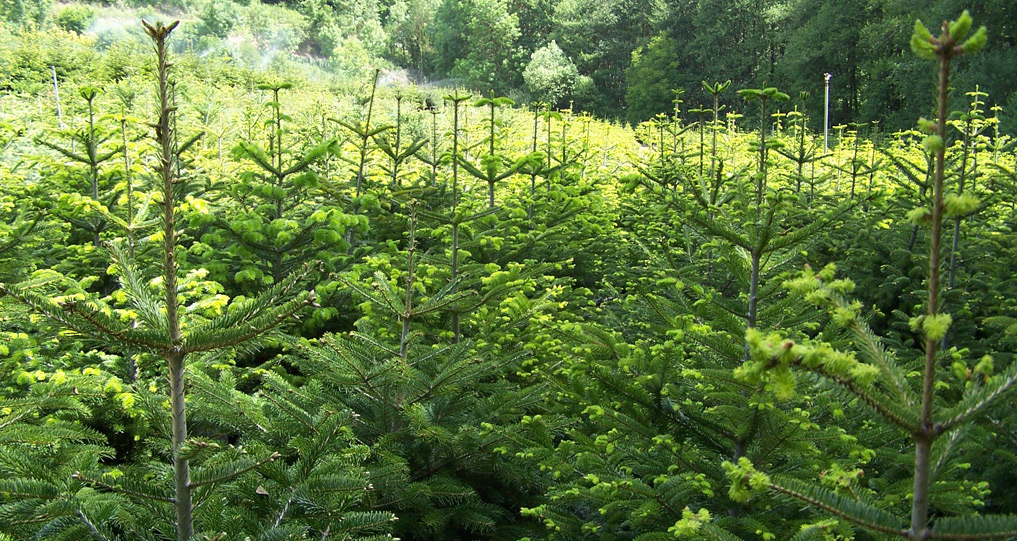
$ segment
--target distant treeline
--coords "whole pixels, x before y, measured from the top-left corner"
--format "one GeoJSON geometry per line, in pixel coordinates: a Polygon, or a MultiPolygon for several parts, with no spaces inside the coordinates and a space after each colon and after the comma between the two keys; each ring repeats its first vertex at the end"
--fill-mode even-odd
{"type": "MultiPolygon", "coordinates": [[[[831,0],[296,0],[262,3],[255,0],[182,0],[145,6],[143,1],[127,0],[121,7],[172,9],[185,20],[180,40],[203,52],[230,35],[252,36],[261,49],[322,59],[334,72],[365,77],[371,66],[403,68],[430,81],[445,81],[513,97],[518,102],[540,100],[634,123],[675,111],[677,95],[681,111],[712,105],[700,82],[733,80],[735,88],[777,86],[794,94],[810,91],[807,107],[815,129],[822,125],[824,74],[830,72],[831,125],[877,122],[881,132],[913,128],[913,119],[930,113],[934,99],[923,84],[929,68],[910,55],[907,41],[915,12],[939,17],[925,21],[931,28],[957,11],[956,2],[945,0],[882,0],[842,2],[831,0]]],[[[973,0],[965,5],[976,19],[988,22],[991,44],[978,59],[961,68],[954,79],[958,108],[976,85],[988,94],[988,106],[1002,106],[1003,131],[1012,133],[1017,127],[1017,26],[1017,3],[1010,0],[973,0]]],[[[1,0],[0,15],[10,22],[32,21],[82,32],[106,3],[51,5],[50,0],[1,0]]],[[[255,58],[254,51],[233,46],[230,55],[255,58]]]]}

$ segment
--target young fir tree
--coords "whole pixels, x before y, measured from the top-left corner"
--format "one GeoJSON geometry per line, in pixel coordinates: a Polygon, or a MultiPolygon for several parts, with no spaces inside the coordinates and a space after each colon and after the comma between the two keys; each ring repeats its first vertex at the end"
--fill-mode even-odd
{"type": "Polygon", "coordinates": [[[227,233],[221,241],[231,240],[229,249],[239,261],[247,263],[232,276],[237,282],[253,284],[256,290],[266,284],[276,284],[311,261],[325,261],[334,272],[334,260],[346,252],[345,234],[360,223],[357,218],[328,205],[318,194],[319,174],[311,167],[326,156],[337,151],[338,142],[334,139],[323,140],[305,150],[294,148],[286,123],[292,120],[282,111],[281,92],[292,87],[289,83],[259,85],[259,89],[271,92],[271,98],[267,104],[271,114],[265,122],[269,136],[268,149],[263,148],[252,141],[239,141],[233,152],[234,157],[248,160],[255,167],[240,174],[241,181],[228,188],[231,198],[236,204],[236,209],[228,208],[221,224],[227,233]]]}
{"type": "Polygon", "coordinates": [[[849,178],[849,197],[855,198],[860,184],[868,179],[867,194],[871,194],[871,181],[875,175],[882,167],[881,161],[875,158],[875,141],[865,140],[862,136],[863,123],[850,123],[845,137],[840,137],[840,144],[850,147],[850,152],[842,163],[829,163],[830,167],[838,172],[838,179],[842,173],[849,178]]]}
{"type": "MultiPolygon", "coordinates": [[[[854,286],[849,280],[835,280],[832,267],[817,273],[807,270],[787,284],[793,294],[828,310],[833,321],[850,335],[857,352],[844,352],[823,341],[796,341],[778,333],[746,332],[752,358],[736,373],[743,382],[763,382],[787,395],[794,389],[797,370],[813,374],[851,396],[872,413],[872,422],[895,428],[912,441],[914,452],[910,489],[904,489],[910,500],[910,513],[905,517],[878,503],[870,494],[835,492],[781,476],[764,474],[749,459],[724,464],[732,483],[730,495],[740,502],[751,498],[753,493],[769,490],[800,500],[825,512],[880,534],[912,540],[1009,538],[1017,534],[1017,515],[950,515],[951,482],[959,452],[976,419],[1017,382],[1017,364],[994,376],[991,359],[985,356],[972,368],[980,377],[956,396],[936,372],[944,356],[940,346],[953,321],[951,315],[941,310],[944,220],[967,213],[978,204],[972,197],[946,192],[947,107],[951,62],[957,57],[979,51],[987,40],[985,27],[971,33],[972,19],[965,10],[955,22],[944,22],[940,35],[934,36],[918,21],[910,44],[916,55],[938,61],[938,103],[936,120],[919,122],[929,133],[923,144],[935,160],[931,208],[920,207],[909,214],[912,221],[931,228],[926,313],[911,318],[912,329],[924,336],[922,359],[913,365],[905,361],[909,353],[888,351],[860,316],[861,305],[844,299],[854,286]],[[912,369],[921,375],[916,381],[907,376],[912,369]]],[[[967,364],[961,351],[953,353],[963,367],[967,364]]]]}
{"type": "MultiPolygon", "coordinates": [[[[109,148],[109,144],[115,133],[97,125],[95,100],[101,91],[96,87],[86,86],[79,91],[81,98],[85,100],[87,108],[87,126],[69,134],[70,145],[60,144],[44,139],[36,139],[38,144],[53,150],[78,165],[81,169],[76,172],[77,182],[72,182],[78,190],[77,195],[90,198],[93,203],[109,208],[113,208],[113,199],[108,180],[102,173],[101,168],[120,154],[121,150],[115,147],[109,148]]],[[[88,241],[96,248],[102,246],[101,234],[107,227],[107,222],[100,216],[93,216],[82,219],[70,216],[65,218],[87,236],[88,241]]],[[[64,168],[65,173],[72,173],[71,168],[64,168]]]]}
{"type": "Polygon", "coordinates": [[[391,179],[390,190],[395,191],[402,189],[402,184],[406,169],[411,159],[418,158],[418,154],[428,142],[424,139],[416,136],[404,147],[405,120],[403,112],[403,102],[405,97],[401,92],[395,96],[396,104],[395,124],[394,129],[374,134],[372,138],[380,151],[388,158],[389,163],[381,167],[391,179]]]}
{"type": "MultiPolygon", "coordinates": [[[[961,198],[972,195],[982,202],[966,215],[958,215],[953,218],[952,239],[949,250],[949,268],[947,278],[947,288],[944,292],[944,304],[958,303],[963,304],[964,300],[949,297],[956,291],[958,270],[961,233],[961,225],[964,218],[972,218],[977,212],[985,207],[986,194],[979,193],[978,184],[978,152],[977,139],[984,125],[981,106],[985,103],[980,100],[988,94],[978,91],[977,84],[975,91],[967,93],[973,99],[967,112],[954,112],[950,115],[959,117],[950,124],[960,132],[961,155],[956,176],[956,195],[961,198]]],[[[949,336],[944,336],[942,346],[945,350],[949,342],[949,336]]]]}
{"type": "Polygon", "coordinates": [[[806,112],[806,103],[810,93],[804,91],[799,93],[802,109],[789,112],[787,116],[791,119],[793,130],[793,143],[785,147],[774,149],[780,154],[794,163],[795,169],[793,176],[796,193],[801,194],[803,184],[808,183],[810,188],[807,200],[811,202],[815,197],[815,188],[817,183],[815,163],[823,157],[819,153],[819,146],[809,134],[808,129],[808,116],[806,112]],[[805,168],[806,164],[811,166],[807,174],[805,168]]]}
{"type": "MultiPolygon", "coordinates": [[[[464,221],[475,219],[494,212],[494,208],[471,215],[461,209],[462,191],[460,184],[459,173],[460,165],[466,160],[462,158],[462,135],[460,126],[460,114],[463,109],[463,104],[472,96],[457,90],[453,93],[445,96],[445,101],[452,104],[453,119],[451,133],[452,144],[449,150],[451,166],[451,184],[445,188],[449,192],[451,201],[446,214],[440,218],[450,226],[450,238],[446,250],[449,260],[449,283],[458,285],[461,280],[460,264],[461,260],[460,251],[460,232],[464,221]]],[[[458,306],[452,304],[448,305],[451,332],[456,343],[461,339],[460,310],[458,306]]]]}
{"type": "MultiPolygon", "coordinates": [[[[357,331],[346,336],[328,335],[304,348],[298,366],[335,408],[353,410],[359,417],[354,429],[359,441],[371,446],[373,457],[370,464],[374,489],[368,503],[375,509],[393,511],[401,518],[396,526],[402,539],[452,539],[476,536],[508,538],[516,531],[511,517],[515,503],[532,497],[534,472],[523,463],[501,456],[525,414],[539,408],[540,394],[537,389],[525,389],[506,379],[518,366],[526,351],[500,351],[493,336],[458,340],[444,328],[443,316],[450,308],[470,298],[492,297],[506,301],[528,281],[518,270],[492,273],[481,294],[460,290],[458,281],[446,281],[431,257],[419,252],[418,201],[406,202],[408,236],[404,248],[394,253],[379,253],[367,259],[357,273],[343,279],[344,284],[356,292],[364,312],[357,331]],[[363,276],[375,270],[373,279],[363,276]]],[[[523,326],[533,311],[525,311],[500,317],[500,329],[523,326]]]]}
{"type": "Polygon", "coordinates": [[[489,112],[488,125],[488,136],[484,139],[488,144],[488,153],[481,158],[480,167],[464,159],[459,163],[468,173],[479,180],[484,181],[488,187],[488,208],[495,208],[495,185],[500,182],[511,177],[517,173],[526,165],[532,161],[532,156],[528,156],[514,162],[506,157],[496,154],[497,132],[502,123],[495,115],[495,109],[502,107],[510,107],[515,104],[512,100],[502,97],[495,97],[493,91],[490,98],[483,98],[474,103],[474,107],[487,107],[489,112]]]}
{"type": "MultiPolygon", "coordinates": [[[[481,292],[485,289],[486,275],[502,272],[519,273],[529,279],[539,279],[544,273],[562,275],[566,269],[578,269],[568,257],[589,257],[592,262],[600,253],[588,245],[586,250],[577,250],[572,247],[593,237],[608,218],[603,215],[590,216],[583,213],[602,200],[590,181],[581,181],[576,173],[577,163],[567,170],[556,164],[553,174],[540,164],[541,153],[531,153],[511,164],[503,172],[492,160],[508,161],[490,151],[505,143],[498,130],[492,132],[490,123],[483,127],[488,136],[482,140],[489,152],[481,160],[494,168],[483,172],[472,165],[462,149],[462,135],[466,130],[460,123],[462,108],[469,99],[468,95],[458,92],[447,96],[452,113],[451,153],[457,157],[451,161],[450,195],[445,191],[445,204],[450,211],[421,210],[421,215],[431,220],[445,253],[440,259],[448,259],[449,280],[461,281],[459,287],[481,292]],[[536,217],[523,210],[523,205],[532,202],[525,194],[526,188],[508,182],[515,172],[528,168],[549,174],[539,207],[529,206],[541,212],[536,217]],[[491,179],[504,185],[507,195],[499,206],[491,206],[491,179]],[[488,184],[486,203],[476,196],[478,190],[468,190],[470,176],[488,184]],[[573,228],[578,222],[589,227],[573,228]]],[[[487,325],[482,318],[475,318],[469,312],[491,299],[483,293],[476,301],[453,307],[449,316],[455,340],[472,333],[467,326],[476,323],[487,325]]],[[[494,110],[490,102],[480,101],[481,105],[494,110]]]]}
{"type": "Polygon", "coordinates": [[[73,247],[73,255],[63,257],[62,268],[69,272],[79,271],[80,263],[84,261],[87,275],[98,281],[98,291],[109,292],[114,281],[103,272],[102,247],[104,233],[114,225],[110,219],[117,205],[117,194],[113,189],[115,177],[110,174],[110,167],[115,164],[122,151],[116,145],[116,132],[101,124],[102,118],[97,118],[96,101],[101,92],[96,86],[83,86],[78,93],[86,103],[87,125],[71,132],[63,124],[55,134],[66,138],[66,142],[53,140],[49,136],[37,138],[36,143],[55,152],[75,166],[70,167],[60,161],[41,158],[42,165],[47,170],[47,182],[63,194],[55,208],[65,222],[71,225],[69,245],[73,247]]]}
{"type": "MultiPolygon", "coordinates": [[[[356,148],[356,154],[354,160],[346,159],[352,166],[353,179],[350,187],[343,187],[335,185],[328,187],[328,191],[335,196],[339,196],[350,201],[352,214],[359,215],[365,210],[377,206],[377,197],[373,194],[366,193],[370,186],[368,182],[368,167],[371,155],[379,147],[370,144],[371,140],[392,129],[390,125],[372,126],[377,90],[377,84],[380,70],[375,70],[371,85],[371,92],[366,101],[367,107],[365,113],[364,120],[359,122],[349,122],[336,119],[332,120],[350,132],[353,137],[356,148]]],[[[353,254],[354,248],[355,230],[350,229],[347,235],[348,253],[353,254]]]]}
{"type": "MultiPolygon", "coordinates": [[[[111,264],[121,284],[117,297],[126,300],[122,309],[77,289],[75,294],[51,298],[39,290],[45,275],[17,284],[0,284],[0,295],[14,297],[63,327],[66,332],[115,351],[140,351],[162,360],[169,385],[132,386],[131,401],[139,401],[144,415],[164,440],[147,442],[149,456],[136,467],[106,471],[93,460],[73,473],[78,500],[93,512],[71,513],[42,527],[37,536],[72,535],[83,527],[97,538],[172,539],[186,541],[197,535],[223,540],[255,535],[275,538],[348,529],[349,536],[384,532],[391,517],[384,513],[357,514],[352,508],[366,488],[366,479],[353,468],[364,456],[352,446],[341,412],[313,410],[304,415],[292,408],[268,409],[278,423],[259,422],[261,404],[236,392],[232,378],[223,375],[215,385],[199,366],[202,354],[257,348],[257,340],[276,333],[280,324],[314,301],[314,292],[299,292],[297,285],[310,271],[294,272],[257,297],[233,302],[203,298],[203,286],[195,286],[202,273],[181,275],[177,262],[183,228],[178,220],[178,206],[189,185],[176,142],[166,40],[177,25],[145,24],[145,30],[156,45],[159,115],[154,127],[158,161],[153,171],[160,189],[158,203],[161,210],[161,263],[157,279],[152,281],[118,242],[110,245],[111,264]],[[222,444],[202,433],[227,424],[211,413],[225,404],[239,406],[240,412],[230,420],[234,426],[257,427],[249,447],[222,444]],[[293,437],[293,422],[309,425],[309,434],[293,437]],[[197,438],[187,417],[197,407],[199,415],[197,438]],[[273,450],[273,444],[288,448],[284,454],[273,450]],[[354,519],[343,526],[332,526],[347,517],[354,519]],[[104,516],[102,523],[88,517],[104,516]]],[[[48,519],[46,499],[26,499],[21,508],[48,519]]],[[[94,439],[94,435],[69,433],[68,446],[94,439]]],[[[240,437],[237,430],[222,437],[240,437]]]]}
{"type": "MultiPolygon", "coordinates": [[[[584,420],[542,463],[561,478],[549,492],[550,502],[525,512],[541,519],[556,532],[553,536],[623,538],[630,532],[650,539],[667,537],[687,506],[708,506],[726,479],[720,463],[733,457],[752,456],[780,462],[780,469],[789,472],[816,464],[815,457],[834,449],[864,454],[865,449],[855,443],[838,441],[833,430],[821,430],[811,418],[810,409],[827,404],[820,396],[784,408],[767,399],[761,386],[735,382],[731,371],[746,359],[746,349],[737,342],[747,327],[802,322],[803,311],[792,298],[780,295],[779,282],[797,256],[849,208],[831,205],[818,213],[801,208],[792,192],[777,182],[763,183],[766,160],[757,161],[757,175],[723,173],[725,164],[718,162],[714,179],[700,179],[697,165],[681,164],[681,143],[669,143],[663,157],[653,152],[653,160],[627,181],[628,201],[621,221],[633,250],[615,291],[621,302],[608,304],[601,325],[590,324],[561,329],[574,349],[556,380],[571,415],[584,420]]],[[[779,505],[771,500],[751,506],[725,505],[722,521],[738,533],[786,531],[810,524],[810,517],[782,504],[777,513],[762,513],[763,507],[779,505]]]]}

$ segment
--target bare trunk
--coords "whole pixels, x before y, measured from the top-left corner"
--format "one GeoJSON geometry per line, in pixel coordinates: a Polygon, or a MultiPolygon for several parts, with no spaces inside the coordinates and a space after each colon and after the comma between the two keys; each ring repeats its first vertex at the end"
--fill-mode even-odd
{"type": "Polygon", "coordinates": [[[178,541],[187,541],[193,533],[191,492],[189,472],[189,461],[180,455],[180,448],[187,439],[187,432],[184,383],[184,354],[171,354],[168,359],[170,370],[170,387],[174,476],[175,494],[174,501],[177,520],[178,541]]]}
{"type": "Polygon", "coordinates": [[[149,34],[156,42],[158,65],[160,114],[156,128],[156,138],[159,145],[159,171],[162,184],[162,194],[164,246],[163,273],[167,328],[171,344],[165,355],[168,364],[171,408],[171,437],[175,488],[174,501],[178,541],[188,541],[193,533],[193,521],[189,472],[189,461],[181,455],[181,448],[187,437],[184,377],[185,355],[180,351],[182,338],[179,324],[178,309],[175,253],[176,241],[174,194],[176,155],[171,118],[173,108],[170,102],[165,40],[176,24],[168,26],[147,27],[149,34]]]}
{"type": "MultiPolygon", "coordinates": [[[[531,172],[530,187],[530,201],[528,209],[527,218],[528,220],[532,220],[534,213],[534,208],[535,186],[537,174],[536,174],[535,167],[533,172],[531,172]]],[[[534,108],[533,131],[532,148],[532,152],[536,153],[538,144],[538,128],[539,108],[535,103],[534,108]]]]}
{"type": "MultiPolygon", "coordinates": [[[[911,526],[907,534],[912,541],[924,540],[929,536],[928,521],[931,468],[931,448],[936,436],[932,415],[937,354],[940,348],[937,340],[927,336],[921,410],[921,425],[914,435],[916,446],[911,526]]],[[[940,56],[937,135],[941,138],[941,146],[937,149],[935,158],[936,164],[932,210],[928,297],[928,317],[937,317],[939,309],[940,253],[943,206],[943,195],[948,85],[950,56],[940,56]]]]}
{"type": "Polygon", "coordinates": [[[760,135],[760,176],[757,185],[756,201],[757,213],[758,214],[767,183],[766,178],[766,135],[765,124],[766,98],[761,96],[760,100],[761,112],[760,135]]]}
{"type": "MultiPolygon", "coordinates": [[[[459,124],[459,111],[460,101],[455,101],[454,103],[452,165],[453,166],[452,221],[451,276],[453,282],[458,279],[459,224],[457,215],[458,209],[458,174],[459,124]]],[[[450,324],[454,343],[458,343],[460,339],[460,320],[458,311],[453,306],[450,316],[450,324]]]]}

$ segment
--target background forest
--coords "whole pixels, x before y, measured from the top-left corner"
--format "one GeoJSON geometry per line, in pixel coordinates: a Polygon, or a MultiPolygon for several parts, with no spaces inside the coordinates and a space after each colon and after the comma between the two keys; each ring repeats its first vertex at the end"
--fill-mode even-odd
{"type": "Polygon", "coordinates": [[[949,6],[918,5],[927,21],[956,20],[926,28],[896,3],[838,6],[726,2],[723,9],[648,2],[559,2],[553,7],[485,0],[470,3],[182,4],[166,15],[149,6],[0,2],[0,93],[0,540],[585,539],[654,541],[672,539],[1008,539],[1017,537],[1017,409],[1012,389],[1016,383],[1017,158],[1004,103],[1014,101],[1010,3],[976,6],[975,19],[949,6]],[[834,72],[836,124],[827,143],[820,130],[822,70],[834,72]],[[448,85],[400,83],[399,66],[448,85]]]}
{"type": "MultiPolygon", "coordinates": [[[[871,1],[838,2],[830,0],[309,0],[274,2],[219,0],[179,0],[165,4],[139,1],[58,4],[45,0],[5,0],[0,6],[0,18],[16,24],[52,25],[93,36],[101,50],[132,36],[142,37],[134,21],[157,8],[185,21],[172,46],[204,56],[221,56],[242,67],[281,66],[299,58],[305,69],[322,70],[348,78],[365,78],[375,67],[384,69],[394,81],[434,82],[496,92],[523,104],[536,99],[635,124],[672,109],[672,89],[685,89],[692,104],[708,101],[699,81],[731,79],[753,87],[776,86],[793,95],[803,90],[820,96],[826,72],[831,74],[831,125],[877,121],[889,132],[910,127],[925,110],[915,97],[932,95],[919,81],[925,65],[904,50],[915,13],[936,21],[956,16],[957,2],[941,0],[871,1]]],[[[987,106],[1004,106],[1003,129],[1009,133],[1017,129],[1017,85],[1009,71],[1017,61],[1017,6],[1007,0],[976,0],[966,5],[976,20],[997,21],[989,48],[959,68],[955,78],[961,89],[978,85],[989,94],[987,106]]],[[[822,102],[806,103],[812,129],[822,126],[822,102]]],[[[737,103],[733,95],[724,95],[720,102],[730,107],[737,103]]]]}

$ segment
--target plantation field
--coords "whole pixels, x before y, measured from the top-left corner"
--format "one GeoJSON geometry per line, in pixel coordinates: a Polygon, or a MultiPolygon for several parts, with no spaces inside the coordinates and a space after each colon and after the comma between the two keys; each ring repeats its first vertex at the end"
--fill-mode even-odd
{"type": "Polygon", "coordinates": [[[674,95],[671,110],[632,127],[542,102],[518,103],[494,92],[379,82],[380,70],[338,82],[292,71],[257,70],[174,51],[175,23],[145,23],[147,46],[97,49],[79,35],[4,32],[0,62],[12,82],[0,97],[0,540],[569,539],[1005,539],[1017,537],[1017,417],[1012,387],[1017,380],[1017,152],[984,91],[950,85],[951,68],[977,57],[987,38],[965,12],[942,29],[916,25],[910,48],[928,64],[924,117],[913,130],[887,131],[876,122],[832,126],[827,146],[809,116],[821,96],[704,80],[699,104],[674,95]],[[67,59],[88,57],[88,72],[67,59]]]}

